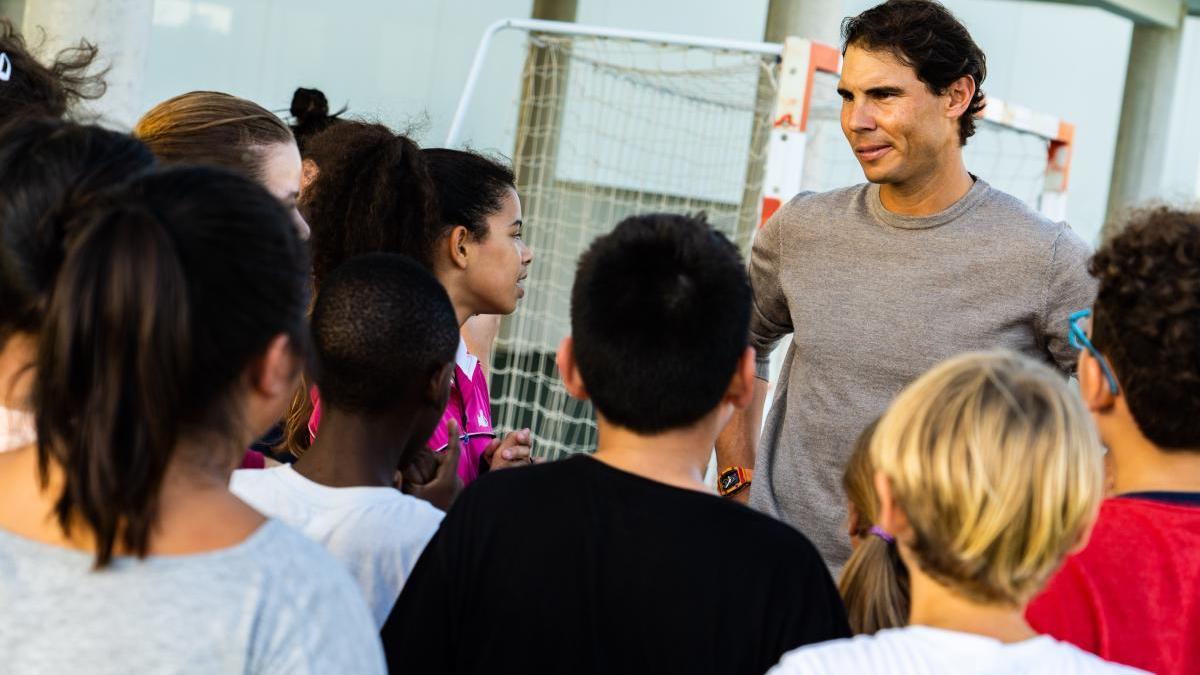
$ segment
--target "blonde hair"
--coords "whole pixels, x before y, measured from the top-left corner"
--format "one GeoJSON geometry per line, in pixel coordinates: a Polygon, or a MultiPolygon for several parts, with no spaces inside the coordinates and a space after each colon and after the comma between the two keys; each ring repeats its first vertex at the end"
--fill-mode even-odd
{"type": "Polygon", "coordinates": [[[870,462],[869,445],[879,420],[866,427],[858,438],[843,475],[843,488],[856,517],[852,535],[861,539],[843,568],[839,583],[839,591],[843,599],[852,631],[856,634],[872,634],[880,630],[907,625],[910,603],[909,576],[895,546],[869,531],[877,523],[879,505],[873,482],[874,471],[870,462]]]}
{"type": "Polygon", "coordinates": [[[264,148],[277,144],[295,142],[291,130],[279,117],[251,101],[220,92],[194,91],[171,98],[156,105],[139,120],[133,131],[134,136],[145,143],[160,162],[167,164],[182,163],[215,165],[230,169],[261,183],[264,176],[264,148]]]}
{"type": "Polygon", "coordinates": [[[941,363],[902,391],[881,420],[870,445],[870,463],[888,479],[896,502],[906,515],[914,535],[903,542],[922,571],[973,601],[1021,606],[1039,591],[1072,547],[1081,541],[1094,519],[1102,496],[1103,469],[1099,442],[1082,402],[1059,373],[1026,357],[1003,351],[964,354],[941,363]]]}

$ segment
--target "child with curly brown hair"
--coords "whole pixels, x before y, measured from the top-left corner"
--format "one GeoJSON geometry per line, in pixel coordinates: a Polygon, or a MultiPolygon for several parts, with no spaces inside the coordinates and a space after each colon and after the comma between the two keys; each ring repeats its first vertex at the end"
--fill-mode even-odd
{"type": "Polygon", "coordinates": [[[1111,496],[1104,501],[1088,547],[1067,562],[1028,610],[1028,620],[1037,629],[1117,662],[1164,674],[1200,672],[1200,654],[1194,647],[1194,637],[1200,633],[1200,452],[1200,213],[1158,207],[1136,214],[1123,232],[1097,251],[1089,268],[1100,284],[1094,308],[1073,314],[1071,330],[1081,349],[1078,369],[1080,390],[1109,454],[1111,496]]]}

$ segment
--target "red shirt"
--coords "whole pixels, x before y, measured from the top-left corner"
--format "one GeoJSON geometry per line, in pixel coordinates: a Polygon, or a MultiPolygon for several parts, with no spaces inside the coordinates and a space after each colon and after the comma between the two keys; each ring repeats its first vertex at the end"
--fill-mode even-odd
{"type": "Polygon", "coordinates": [[[1115,662],[1166,675],[1200,672],[1200,650],[1196,649],[1200,633],[1200,493],[1149,493],[1106,499],[1086,549],[1068,559],[1041,594],[1028,607],[1026,616],[1033,628],[1115,662]]]}

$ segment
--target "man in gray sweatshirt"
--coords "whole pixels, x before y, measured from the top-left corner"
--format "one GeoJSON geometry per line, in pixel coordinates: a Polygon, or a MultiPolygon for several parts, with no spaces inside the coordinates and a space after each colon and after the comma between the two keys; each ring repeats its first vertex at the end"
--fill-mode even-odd
{"type": "Polygon", "coordinates": [[[1096,288],[1085,267],[1091,250],[1066,224],[1050,222],[1016,198],[992,188],[965,168],[961,148],[974,132],[974,115],[984,107],[985,57],[964,26],[941,5],[923,0],[892,0],[843,22],[844,60],[838,91],[843,99],[841,125],[869,183],[825,193],[799,195],[774,214],[754,239],[750,268],[754,297],[752,338],[760,359],[755,402],[731,422],[716,443],[722,486],[737,498],[800,529],[817,545],[829,566],[839,568],[850,554],[841,476],[856,437],[905,385],[938,362],[963,351],[1002,347],[1038,357],[1070,373],[1076,356],[1068,338],[1068,315],[1091,304],[1096,288]],[[769,356],[779,339],[793,334],[773,401],[759,439],[769,356]]]}

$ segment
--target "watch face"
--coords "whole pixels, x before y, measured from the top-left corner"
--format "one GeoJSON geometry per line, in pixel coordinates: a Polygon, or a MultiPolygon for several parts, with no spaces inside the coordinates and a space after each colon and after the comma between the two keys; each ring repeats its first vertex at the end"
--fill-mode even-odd
{"type": "Polygon", "coordinates": [[[720,485],[723,490],[728,490],[736,486],[739,481],[736,469],[731,471],[728,471],[720,476],[720,485]]]}

